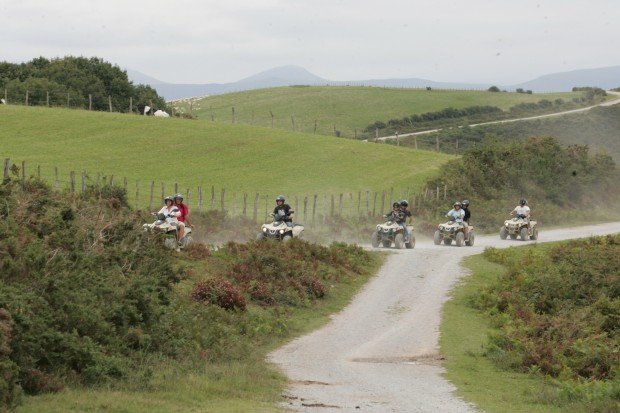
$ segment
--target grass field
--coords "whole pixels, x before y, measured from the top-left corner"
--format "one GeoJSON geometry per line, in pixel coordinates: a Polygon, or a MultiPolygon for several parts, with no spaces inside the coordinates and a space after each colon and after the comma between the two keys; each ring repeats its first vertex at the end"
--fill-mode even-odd
{"type": "MultiPolygon", "coordinates": [[[[237,122],[258,125],[267,127],[271,125],[271,110],[275,118],[274,126],[283,129],[292,130],[292,115],[294,118],[296,130],[312,133],[317,120],[317,134],[332,135],[334,125],[345,137],[353,137],[356,127],[359,132],[370,124],[378,120],[385,121],[410,115],[439,110],[449,107],[460,108],[477,105],[490,105],[506,109],[518,103],[537,102],[542,99],[553,100],[559,98],[569,100],[580,93],[523,94],[515,93],[495,93],[483,91],[458,91],[402,89],[388,89],[373,87],[324,87],[295,86],[255,90],[212,96],[193,100],[193,112],[201,119],[215,120],[227,123],[232,122],[232,109],[234,105],[237,122]]],[[[186,111],[190,108],[188,102],[177,102],[176,106],[186,111]]]]}
{"type": "Polygon", "coordinates": [[[96,173],[115,176],[115,182],[121,182],[124,176],[130,181],[128,187],[133,199],[136,181],[140,184],[141,199],[147,200],[151,180],[155,181],[157,198],[161,191],[161,182],[165,183],[166,192],[171,192],[175,181],[179,183],[179,189],[205,187],[227,188],[228,193],[292,194],[335,193],[349,191],[418,188],[452,157],[442,154],[384,145],[249,126],[176,119],[166,119],[74,110],[1,105],[0,110],[0,158],[10,157],[18,166],[25,159],[27,174],[34,174],[39,164],[43,178],[54,179],[54,167],[58,167],[60,179],[66,182],[72,169],[78,176],[85,170],[92,180],[96,173]]]}

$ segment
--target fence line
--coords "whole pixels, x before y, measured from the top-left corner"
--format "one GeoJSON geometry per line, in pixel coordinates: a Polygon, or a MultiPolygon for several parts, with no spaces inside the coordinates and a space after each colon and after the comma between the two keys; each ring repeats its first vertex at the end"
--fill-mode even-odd
{"type": "MultiPolygon", "coordinates": [[[[243,217],[254,222],[262,221],[261,212],[266,216],[275,206],[275,196],[257,191],[241,191],[235,192],[223,187],[217,192],[215,185],[211,186],[210,209],[205,205],[203,185],[188,188],[176,183],[160,182],[161,192],[155,190],[156,180],[136,180],[131,182],[125,177],[106,176],[99,173],[92,175],[85,171],[71,171],[60,173],[58,166],[48,171],[39,166],[31,167],[23,160],[20,167],[9,158],[5,158],[3,164],[3,182],[13,178],[24,181],[30,177],[35,177],[46,180],[57,190],[65,190],[73,194],[80,195],[91,189],[99,190],[105,185],[124,189],[129,204],[138,208],[159,209],[164,197],[174,188],[176,194],[181,187],[187,189],[179,191],[184,195],[185,202],[194,210],[199,212],[218,211],[227,216],[243,217]]],[[[287,201],[294,208],[296,220],[309,225],[325,224],[328,218],[344,217],[349,218],[378,217],[389,211],[393,202],[405,199],[410,203],[411,209],[415,209],[427,203],[446,200],[450,192],[447,186],[427,187],[417,193],[410,188],[391,189],[379,191],[363,190],[332,193],[313,192],[300,194],[288,194],[287,201]]]]}

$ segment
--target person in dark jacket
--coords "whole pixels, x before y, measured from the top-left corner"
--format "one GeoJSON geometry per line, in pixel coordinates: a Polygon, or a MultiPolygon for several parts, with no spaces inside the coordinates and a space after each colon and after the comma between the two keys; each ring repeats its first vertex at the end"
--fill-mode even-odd
{"type": "Polygon", "coordinates": [[[470,225],[470,220],[471,214],[468,208],[470,203],[468,200],[464,200],[462,203],[462,208],[465,213],[463,220],[465,222],[469,225],[470,225]]]}
{"type": "Polygon", "coordinates": [[[276,199],[276,206],[273,212],[275,220],[280,221],[284,221],[288,226],[292,226],[292,220],[291,216],[294,211],[292,211],[290,205],[285,203],[285,198],[283,195],[279,195],[276,199]]]}

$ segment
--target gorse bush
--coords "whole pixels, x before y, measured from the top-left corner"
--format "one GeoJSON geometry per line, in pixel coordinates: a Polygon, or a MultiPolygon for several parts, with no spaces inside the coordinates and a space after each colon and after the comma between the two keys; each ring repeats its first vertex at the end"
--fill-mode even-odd
{"type": "Polygon", "coordinates": [[[2,200],[0,228],[0,308],[2,328],[0,334],[0,369],[5,370],[2,395],[11,394],[11,385],[17,383],[29,394],[61,390],[65,383],[98,384],[128,376],[136,369],[145,352],[171,354],[170,327],[162,323],[172,294],[171,288],[180,278],[179,270],[174,268],[171,257],[161,253],[160,240],[141,232],[133,213],[118,203],[117,197],[83,197],[53,192],[45,183],[29,179],[23,184],[10,181],[0,185],[0,196],[2,200]]]}
{"type": "Polygon", "coordinates": [[[485,289],[474,302],[491,316],[498,329],[489,337],[486,354],[500,366],[526,372],[537,372],[561,380],[563,394],[575,398],[581,391],[586,398],[590,388],[602,397],[614,393],[618,401],[620,393],[618,354],[618,341],[620,333],[620,234],[564,243],[549,249],[538,248],[504,253],[489,248],[485,253],[486,259],[507,266],[506,274],[493,285],[485,289]],[[586,386],[591,381],[600,381],[604,386],[586,386]]]}

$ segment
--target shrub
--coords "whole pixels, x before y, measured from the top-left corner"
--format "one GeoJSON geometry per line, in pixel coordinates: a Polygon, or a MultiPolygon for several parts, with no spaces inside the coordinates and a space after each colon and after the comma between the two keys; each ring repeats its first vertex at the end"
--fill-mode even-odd
{"type": "Polygon", "coordinates": [[[246,310],[246,301],[242,294],[227,280],[220,277],[200,281],[196,283],[191,294],[192,300],[205,304],[210,304],[217,305],[227,310],[233,310],[238,309],[242,311],[246,310]]]}

